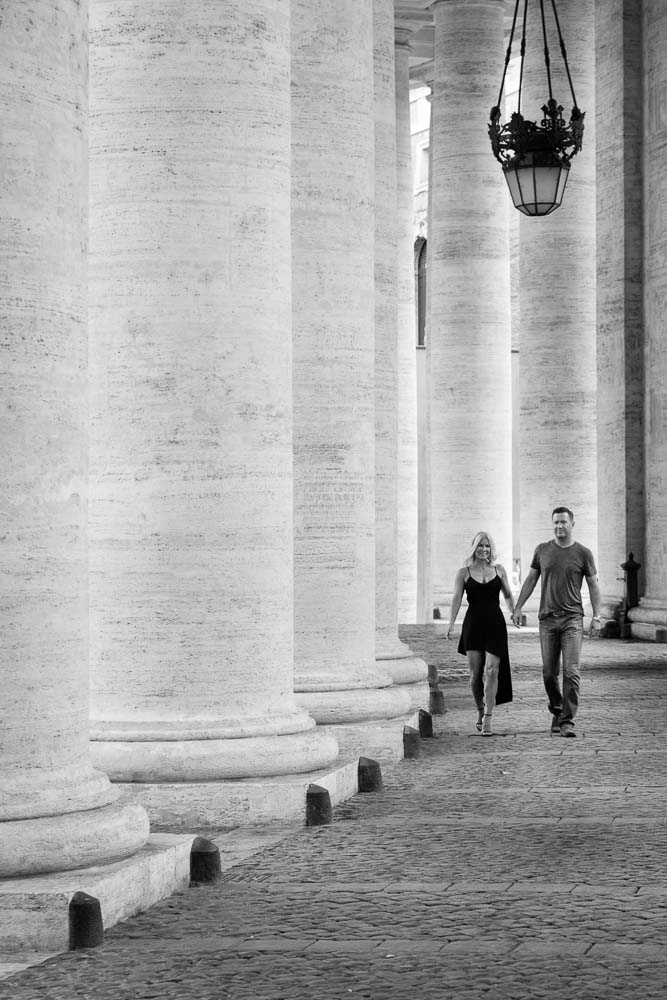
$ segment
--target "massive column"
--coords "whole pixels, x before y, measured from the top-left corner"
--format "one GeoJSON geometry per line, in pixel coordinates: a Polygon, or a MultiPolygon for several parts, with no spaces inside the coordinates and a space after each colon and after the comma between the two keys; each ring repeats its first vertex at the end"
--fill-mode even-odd
{"type": "MultiPolygon", "coordinates": [[[[595,85],[593,0],[560,0],[558,11],[579,108],[586,112],[583,150],[575,156],[561,207],[548,217],[520,217],[520,352],[521,557],[524,576],[536,544],[552,536],[551,509],[562,504],[574,509],[577,540],[597,551],[596,394],[595,85]]],[[[527,119],[538,120],[549,93],[545,74],[541,26],[535,17],[528,31],[526,70],[521,111],[527,119]]],[[[573,103],[554,31],[549,35],[554,98],[564,106],[567,119],[573,103]]]]}
{"type": "Polygon", "coordinates": [[[190,3],[138,0],[128,5],[96,0],[91,35],[91,593],[94,753],[116,780],[154,783],[144,794],[163,784],[166,808],[171,794],[204,808],[227,793],[223,780],[309,771],[333,761],[338,749],[293,698],[293,559],[290,220],[290,5],[288,0],[194,0],[190,3]]]}
{"type": "Polygon", "coordinates": [[[375,660],[375,585],[374,192],[373,23],[371,4],[350,4],[342,0],[296,0],[292,5],[293,172],[292,193],[294,302],[295,636],[295,683],[299,703],[306,706],[320,723],[354,723],[404,714],[411,700],[375,660]]]}
{"type": "Polygon", "coordinates": [[[49,4],[3,4],[0,19],[0,91],[2,95],[0,214],[2,220],[0,306],[3,324],[0,394],[2,398],[2,592],[3,626],[0,713],[0,878],[90,866],[126,857],[141,847],[148,837],[148,818],[142,807],[126,803],[104,774],[91,767],[88,742],[87,503],[87,303],[86,299],[87,189],[87,5],[70,0],[54,0],[49,4]]]}
{"type": "MultiPolygon", "coordinates": [[[[376,656],[380,669],[384,668],[397,684],[407,685],[414,707],[428,708],[429,700],[426,663],[417,657],[398,639],[398,583],[402,566],[397,564],[398,436],[398,377],[397,362],[399,334],[397,300],[397,276],[405,262],[398,257],[396,195],[397,182],[396,133],[396,99],[394,45],[394,0],[374,0],[374,105],[375,127],[375,188],[380,193],[375,206],[375,414],[376,604],[376,656]]],[[[416,567],[416,552],[412,559],[416,567]]]]}
{"type": "Polygon", "coordinates": [[[596,155],[597,240],[597,392],[598,564],[606,616],[618,615],[618,608],[624,597],[621,566],[630,551],[641,564],[644,560],[643,327],[642,301],[643,231],[642,206],[642,85],[641,8],[632,0],[598,0],[596,7],[596,120],[604,137],[596,155]]]}
{"type": "Polygon", "coordinates": [[[644,297],[645,361],[646,534],[645,567],[646,591],[639,608],[631,614],[633,635],[652,639],[657,624],[663,629],[667,624],[667,391],[667,340],[665,336],[665,316],[667,312],[667,148],[667,117],[665,110],[667,99],[667,11],[662,0],[645,0],[643,30],[644,98],[643,130],[645,177],[644,297]]]}
{"type": "Polygon", "coordinates": [[[414,263],[414,191],[411,148],[409,75],[409,39],[411,32],[402,27],[395,30],[395,125],[397,166],[396,189],[396,218],[398,226],[396,289],[397,293],[398,328],[397,366],[398,372],[398,549],[397,553],[399,618],[401,623],[412,624],[417,622],[419,498],[416,320],[414,263]]]}
{"type": "Polygon", "coordinates": [[[431,394],[432,515],[432,561],[435,604],[448,606],[455,574],[477,529],[489,531],[496,540],[499,558],[509,569],[511,565],[512,486],[511,473],[511,367],[508,221],[508,194],[500,169],[491,153],[486,127],[493,98],[493,82],[499,79],[504,57],[503,31],[504,3],[500,0],[440,0],[435,5],[435,52],[432,141],[432,185],[428,245],[429,269],[429,318],[427,340],[431,394]]]}

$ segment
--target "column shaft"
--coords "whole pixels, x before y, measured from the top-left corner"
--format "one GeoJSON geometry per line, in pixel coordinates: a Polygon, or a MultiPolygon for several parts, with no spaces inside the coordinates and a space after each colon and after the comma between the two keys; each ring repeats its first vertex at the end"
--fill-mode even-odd
{"type": "MultiPolygon", "coordinates": [[[[397,239],[396,77],[394,51],[394,0],[374,0],[374,54],[375,188],[380,193],[375,206],[375,475],[376,537],[375,579],[376,583],[376,655],[379,667],[387,670],[395,683],[408,685],[414,707],[428,707],[427,666],[398,639],[398,582],[401,565],[397,566],[398,436],[398,341],[397,274],[403,261],[399,261],[397,239]]],[[[411,560],[416,564],[416,550],[411,560]]]]}
{"type": "MultiPolygon", "coordinates": [[[[560,0],[558,11],[579,107],[586,112],[583,150],[574,157],[562,205],[551,215],[541,218],[520,217],[520,353],[521,559],[524,576],[536,544],[551,535],[551,509],[564,504],[574,510],[577,539],[595,551],[597,547],[596,404],[595,175],[595,142],[594,29],[593,0],[560,0]]],[[[527,119],[539,120],[548,95],[544,65],[541,24],[534,17],[526,51],[532,52],[530,67],[526,66],[522,112],[527,119]]],[[[568,120],[573,103],[553,32],[553,95],[565,109],[568,120]]]]}
{"type": "Polygon", "coordinates": [[[398,606],[400,623],[414,624],[417,620],[418,576],[418,448],[416,316],[414,262],[414,192],[411,147],[409,78],[409,32],[397,28],[395,38],[395,117],[397,172],[397,197],[395,210],[398,229],[397,261],[398,359],[398,606]]]}
{"type": "Polygon", "coordinates": [[[326,0],[298,0],[292,5],[293,149],[292,207],[294,295],[295,632],[295,680],[299,703],[307,706],[318,722],[337,723],[400,715],[407,709],[408,694],[392,687],[391,676],[375,664],[375,546],[374,191],[373,34],[372,5],[326,0]]]}
{"type": "Polygon", "coordinates": [[[0,25],[1,158],[0,213],[5,238],[0,245],[2,281],[0,304],[4,331],[0,371],[3,522],[2,565],[3,650],[0,737],[0,878],[83,867],[129,856],[148,838],[148,819],[142,807],[124,803],[105,775],[91,767],[88,743],[87,505],[86,272],[87,214],[87,6],[68,0],[56,0],[51,4],[4,5],[0,25]]]}
{"type": "Polygon", "coordinates": [[[643,262],[642,175],[642,88],[641,11],[634,0],[614,0],[596,3],[596,121],[605,140],[598,147],[596,162],[597,237],[597,393],[598,561],[606,614],[613,615],[624,597],[621,565],[631,550],[638,561],[644,563],[644,497],[642,271],[643,262]],[[624,127],[610,127],[610,123],[620,121],[624,127]]]}
{"type": "Polygon", "coordinates": [[[644,299],[645,359],[646,536],[645,565],[646,592],[635,612],[631,613],[633,635],[652,639],[655,630],[638,627],[634,622],[665,627],[667,623],[667,343],[665,336],[665,316],[667,312],[667,157],[667,116],[665,112],[667,97],[667,10],[661,0],[645,0],[643,25],[644,105],[643,129],[645,177],[644,299]]]}
{"type": "Polygon", "coordinates": [[[91,35],[91,382],[91,591],[94,754],[117,780],[165,782],[202,781],[307,771],[331,762],[338,748],[293,699],[292,425],[290,225],[290,6],[288,0],[161,2],[141,0],[125,5],[97,0],[91,35]]]}
{"type": "Polygon", "coordinates": [[[435,71],[433,103],[431,216],[429,222],[429,306],[428,342],[431,395],[432,549],[434,604],[448,606],[455,574],[476,531],[485,529],[494,537],[501,562],[511,566],[511,367],[508,220],[507,192],[503,176],[491,153],[485,123],[489,117],[490,83],[502,68],[504,3],[494,0],[448,0],[435,5],[435,71]]]}

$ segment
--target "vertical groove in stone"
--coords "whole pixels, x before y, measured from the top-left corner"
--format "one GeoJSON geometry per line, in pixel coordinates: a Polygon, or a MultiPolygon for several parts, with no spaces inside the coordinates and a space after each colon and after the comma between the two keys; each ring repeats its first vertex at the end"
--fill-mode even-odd
{"type": "Polygon", "coordinates": [[[433,181],[429,227],[429,374],[431,382],[432,539],[434,604],[448,604],[456,571],[475,532],[482,529],[494,535],[502,563],[511,565],[511,384],[509,262],[506,184],[490,150],[487,129],[489,110],[495,99],[493,89],[504,57],[503,28],[504,5],[496,0],[469,3],[464,0],[450,0],[435,5],[435,68],[432,135],[433,181]]]}
{"type": "MultiPolygon", "coordinates": [[[[275,739],[275,760],[266,771],[266,744],[261,746],[262,773],[280,773],[289,739],[313,730],[314,723],[293,698],[293,559],[290,207],[290,15],[289,0],[139,1],[127,4],[97,0],[91,34],[91,597],[94,736],[101,759],[117,762],[116,779],[147,780],[132,770],[132,742],[156,781],[210,773],[209,759],[217,761],[215,777],[226,778],[224,741],[247,737],[247,775],[258,773],[251,738],[275,739]]],[[[330,749],[304,748],[297,738],[291,767],[307,770],[331,759],[330,749]]]]}
{"type": "MultiPolygon", "coordinates": [[[[537,543],[551,536],[551,509],[562,504],[574,509],[577,539],[597,551],[596,407],[595,182],[595,148],[594,27],[593,0],[562,0],[558,8],[578,105],[586,113],[583,149],[573,160],[562,206],[545,218],[520,218],[521,290],[521,353],[520,358],[521,412],[520,442],[521,464],[521,555],[524,576],[537,543]]],[[[534,54],[526,73],[522,110],[525,117],[536,121],[548,96],[540,29],[538,39],[529,36],[526,49],[534,54]]],[[[568,120],[573,101],[555,42],[552,73],[554,97],[564,108],[568,120]]]]}
{"type": "Polygon", "coordinates": [[[645,232],[644,309],[646,348],[646,484],[646,598],[641,602],[659,614],[663,623],[667,618],[667,340],[665,334],[665,317],[667,313],[667,109],[667,9],[661,0],[645,0],[643,25],[645,86],[644,148],[645,182],[645,232]]]}
{"type": "Polygon", "coordinates": [[[596,158],[597,238],[597,455],[599,531],[598,546],[598,567],[608,613],[624,598],[621,565],[631,550],[640,563],[644,563],[643,375],[642,289],[642,133],[641,12],[632,0],[613,0],[596,4],[596,120],[605,138],[596,158]],[[623,128],[609,128],[610,122],[621,120],[623,128]]]}
{"type": "Polygon", "coordinates": [[[3,652],[0,739],[0,873],[2,877],[78,867],[123,857],[138,849],[148,837],[148,821],[143,809],[125,808],[106,776],[91,767],[88,743],[87,511],[86,274],[87,238],[87,6],[68,0],[55,0],[50,4],[5,4],[0,21],[1,162],[0,209],[5,237],[0,247],[2,337],[0,348],[2,518],[3,652]]]}
{"type": "Polygon", "coordinates": [[[402,702],[398,692],[378,690],[391,684],[391,678],[375,666],[375,572],[374,237],[374,152],[373,91],[373,25],[371,4],[349,4],[339,0],[298,0],[292,5],[293,279],[294,348],[295,584],[295,684],[300,703],[305,703],[318,721],[344,721],[360,708],[363,688],[372,714],[389,712],[389,703],[402,702]]]}
{"type": "Polygon", "coordinates": [[[414,260],[414,201],[411,147],[409,79],[409,32],[397,28],[395,39],[395,84],[397,179],[396,215],[398,227],[398,268],[397,277],[398,307],[398,596],[399,619],[403,623],[415,623],[417,619],[418,505],[418,472],[416,330],[414,260]]]}

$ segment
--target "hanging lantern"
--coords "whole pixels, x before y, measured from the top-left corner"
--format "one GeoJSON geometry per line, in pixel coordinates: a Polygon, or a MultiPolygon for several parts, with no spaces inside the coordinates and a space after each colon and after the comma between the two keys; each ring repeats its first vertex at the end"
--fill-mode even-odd
{"type": "Polygon", "coordinates": [[[561,204],[569,172],[571,159],[582,147],[585,114],[577,106],[564,44],[554,0],[551,3],[561,51],[572,96],[573,106],[569,123],[563,118],[563,107],[553,98],[550,61],[543,0],[539,0],[544,44],[544,55],[549,97],[542,107],[543,116],[539,123],[525,119],[521,113],[521,101],[526,45],[526,33],[528,0],[524,0],[520,71],[517,109],[506,124],[500,124],[501,112],[500,108],[507,70],[510,59],[520,0],[516,0],[512,25],[497,105],[491,109],[489,132],[493,152],[502,167],[515,207],[525,215],[542,216],[550,214],[561,204]]]}

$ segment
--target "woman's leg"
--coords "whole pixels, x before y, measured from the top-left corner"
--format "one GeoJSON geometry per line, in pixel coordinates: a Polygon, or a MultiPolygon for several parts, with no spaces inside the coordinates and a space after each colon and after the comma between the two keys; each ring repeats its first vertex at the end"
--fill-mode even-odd
{"type": "Polygon", "coordinates": [[[487,651],[485,655],[485,660],[483,674],[484,718],[482,732],[487,735],[491,733],[491,717],[495,703],[498,684],[498,677],[500,661],[500,657],[487,651]]]}
{"type": "Polygon", "coordinates": [[[478,712],[478,726],[481,726],[484,709],[484,652],[476,650],[468,650],[466,654],[467,656],[470,673],[470,684],[471,690],[478,712]]]}

